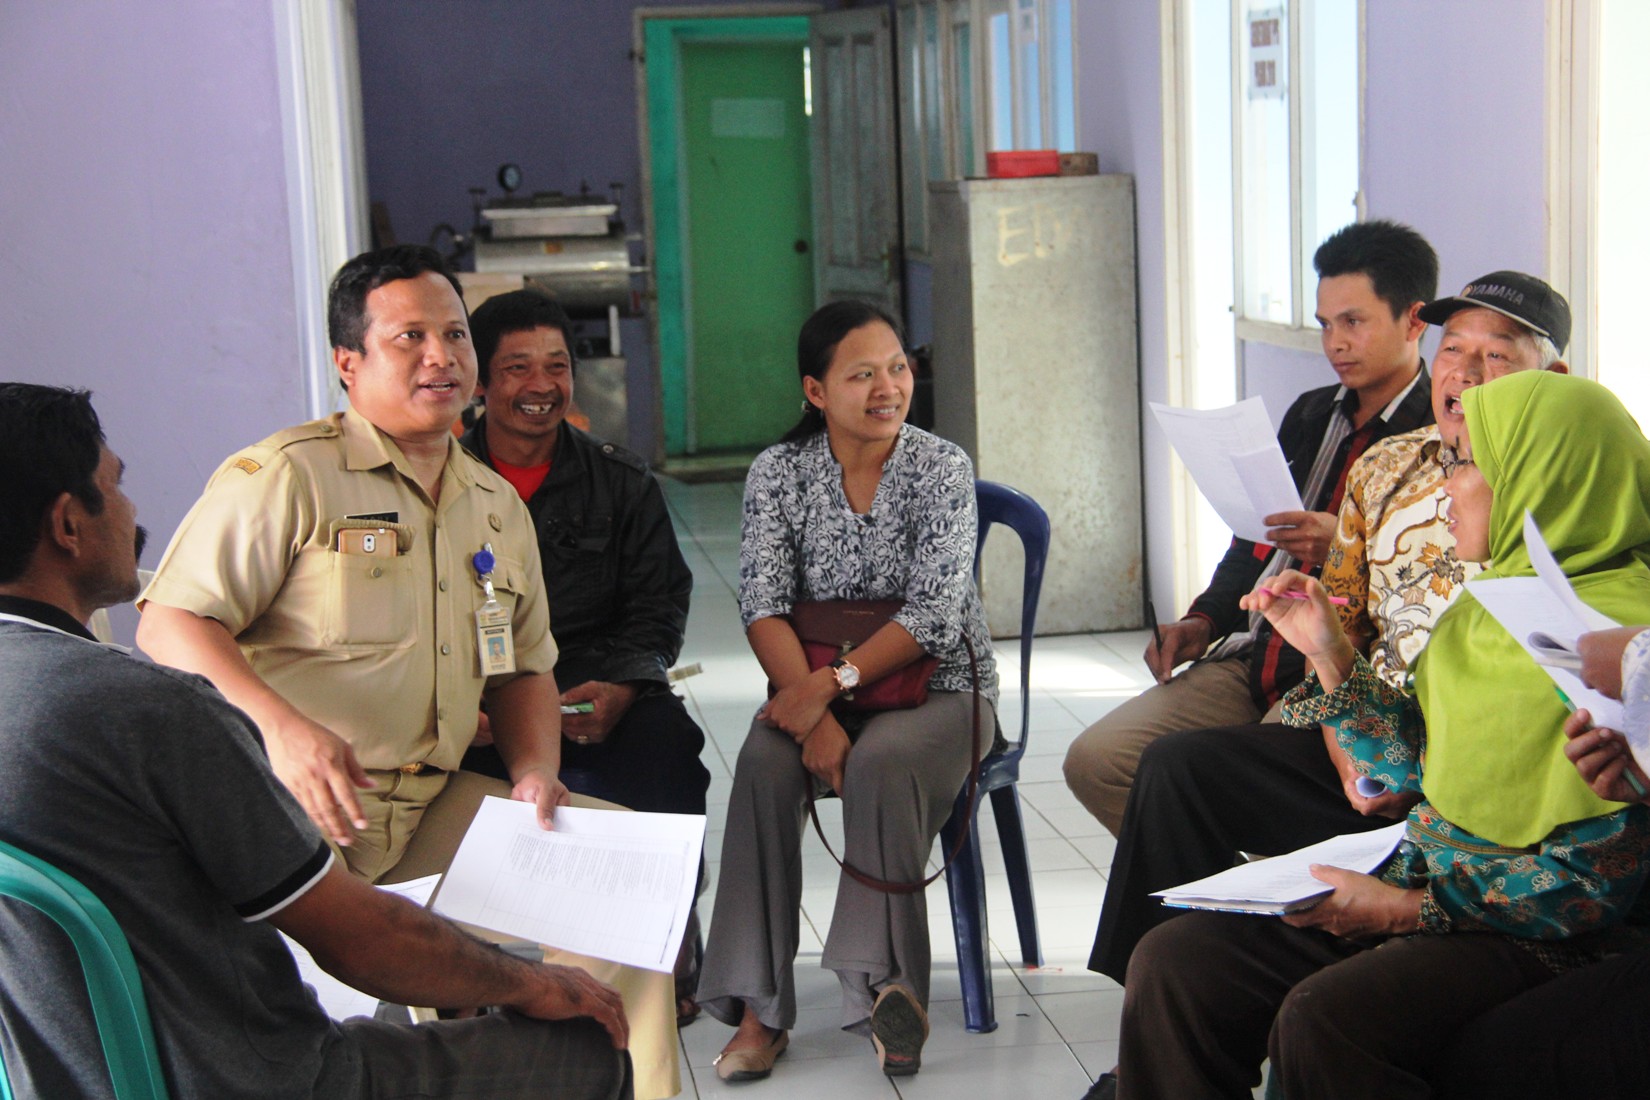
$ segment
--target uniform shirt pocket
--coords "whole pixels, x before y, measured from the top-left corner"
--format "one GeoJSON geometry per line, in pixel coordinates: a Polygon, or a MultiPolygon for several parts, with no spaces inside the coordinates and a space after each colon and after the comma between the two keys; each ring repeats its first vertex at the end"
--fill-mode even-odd
{"type": "Polygon", "coordinates": [[[412,590],[413,566],[411,555],[377,556],[331,551],[326,603],[325,644],[348,647],[405,647],[413,644],[416,597],[412,590]]]}

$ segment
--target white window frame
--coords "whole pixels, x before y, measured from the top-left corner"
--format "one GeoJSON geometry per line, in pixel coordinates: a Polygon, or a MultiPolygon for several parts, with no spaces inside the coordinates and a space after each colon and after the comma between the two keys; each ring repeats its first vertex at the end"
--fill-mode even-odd
{"type": "MultiPolygon", "coordinates": [[[[1303,165],[1311,150],[1303,148],[1302,102],[1310,92],[1303,74],[1302,53],[1304,8],[1314,0],[1289,0],[1287,33],[1290,147],[1290,246],[1292,285],[1292,318],[1288,324],[1251,318],[1245,315],[1246,290],[1243,227],[1243,91],[1242,36],[1247,29],[1242,0],[1232,0],[1232,143],[1234,195],[1234,308],[1237,338],[1315,353],[1321,351],[1320,333],[1308,304],[1315,282],[1303,257],[1302,239],[1304,235],[1303,165]]],[[[1362,172],[1366,149],[1367,0],[1359,0],[1357,17],[1359,186],[1354,203],[1358,222],[1367,216],[1362,172]]]]}
{"type": "Polygon", "coordinates": [[[1594,147],[1599,117],[1599,86],[1594,58],[1598,55],[1598,22],[1594,5],[1590,0],[1547,0],[1546,153],[1548,203],[1547,256],[1550,282],[1569,300],[1575,322],[1565,360],[1574,373],[1596,378],[1592,352],[1598,335],[1592,291],[1596,277],[1597,194],[1595,184],[1596,157],[1594,147]]]}
{"type": "Polygon", "coordinates": [[[273,8],[288,197],[293,279],[306,415],[317,419],[343,407],[344,399],[333,362],[326,320],[326,294],[332,276],[343,263],[366,249],[368,228],[365,163],[355,7],[353,0],[274,0],[273,8]]]}
{"type": "MultiPolygon", "coordinates": [[[[906,254],[927,258],[927,185],[930,179],[953,179],[984,175],[989,133],[990,92],[987,17],[998,7],[1010,15],[1011,112],[1017,149],[1024,139],[1020,91],[1022,33],[1016,0],[898,0],[895,21],[904,206],[906,254]],[[928,76],[920,43],[924,10],[933,10],[936,19],[939,110],[943,162],[936,173],[930,161],[922,95],[928,76]],[[972,113],[971,138],[972,157],[964,164],[959,87],[959,59],[955,41],[957,26],[969,25],[969,103],[972,113]],[[909,24],[920,38],[916,49],[905,39],[909,24]]],[[[1039,110],[1045,142],[1054,140],[1057,119],[1054,102],[1054,52],[1063,46],[1054,42],[1053,0],[1037,0],[1039,64],[1039,110]]],[[[1071,112],[1074,133],[1079,132],[1077,112],[1080,99],[1075,44],[1083,0],[1072,0],[1072,34],[1062,48],[1070,53],[1073,78],[1071,112]]]]}

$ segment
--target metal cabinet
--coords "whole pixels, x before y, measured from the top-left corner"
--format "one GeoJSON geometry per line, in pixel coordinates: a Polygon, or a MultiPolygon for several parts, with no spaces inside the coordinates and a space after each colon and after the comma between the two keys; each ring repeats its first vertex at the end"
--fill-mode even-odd
{"type": "MultiPolygon", "coordinates": [[[[1034,496],[1049,513],[1054,535],[1039,609],[1038,634],[1138,628],[1142,621],[1143,541],[1133,182],[1127,175],[943,181],[930,183],[930,246],[933,263],[935,424],[937,433],[965,447],[981,478],[1008,483],[1034,496]]],[[[981,571],[987,617],[995,635],[1015,635],[1019,622],[1021,552],[1013,539],[990,542],[981,571]]]]}

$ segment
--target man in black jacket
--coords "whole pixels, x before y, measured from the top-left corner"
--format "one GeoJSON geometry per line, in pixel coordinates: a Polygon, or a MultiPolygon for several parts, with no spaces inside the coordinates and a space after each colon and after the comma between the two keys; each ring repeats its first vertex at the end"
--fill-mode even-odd
{"type": "Polygon", "coordinates": [[[1263,577],[1294,567],[1318,571],[1333,536],[1347,471],[1372,442],[1431,423],[1430,380],[1418,349],[1425,326],[1417,311],[1436,295],[1438,260],[1431,246],[1414,230],[1386,220],[1349,225],[1327,239],[1313,257],[1319,278],[1316,308],[1324,352],[1340,383],[1302,394],[1284,415],[1277,438],[1307,510],[1269,515],[1271,546],[1235,538],[1208,587],[1178,622],[1166,625],[1148,645],[1144,658],[1159,683],[1090,727],[1072,743],[1063,768],[1072,793],[1114,834],[1118,834],[1141,751],[1159,736],[1180,730],[1242,725],[1260,721],[1304,675],[1304,658],[1275,634],[1263,618],[1240,611],[1237,601],[1263,577]],[[1172,670],[1189,659],[1197,663],[1177,676],[1172,670]]]}
{"type": "MultiPolygon", "coordinates": [[[[568,317],[556,302],[538,291],[522,290],[492,297],[475,310],[470,321],[486,412],[461,440],[469,450],[512,483],[528,506],[537,532],[559,657],[555,670],[563,706],[587,711],[563,714],[562,777],[569,789],[644,811],[704,814],[709,774],[699,759],[705,735],[668,685],[667,672],[681,650],[693,579],[678,546],[660,488],[643,461],[620,447],[596,439],[565,421],[575,390],[568,317]]],[[[464,768],[493,774],[490,746],[469,752],[464,768]]]]}

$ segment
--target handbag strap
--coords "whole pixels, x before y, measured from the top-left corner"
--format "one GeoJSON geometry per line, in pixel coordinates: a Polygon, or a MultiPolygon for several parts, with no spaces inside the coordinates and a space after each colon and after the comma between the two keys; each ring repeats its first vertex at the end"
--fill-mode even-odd
{"type": "Polygon", "coordinates": [[[811,773],[806,787],[808,812],[817,834],[827,851],[846,874],[868,888],[886,894],[910,894],[922,892],[945,873],[957,857],[968,838],[977,801],[982,759],[980,730],[981,708],[980,679],[977,658],[970,640],[963,634],[962,639],[969,655],[973,690],[972,721],[971,727],[972,761],[967,783],[967,814],[964,824],[940,868],[931,875],[916,883],[887,881],[873,876],[855,867],[836,854],[822,828],[816,810],[813,778],[811,773]]]}

